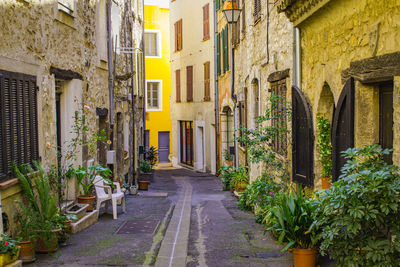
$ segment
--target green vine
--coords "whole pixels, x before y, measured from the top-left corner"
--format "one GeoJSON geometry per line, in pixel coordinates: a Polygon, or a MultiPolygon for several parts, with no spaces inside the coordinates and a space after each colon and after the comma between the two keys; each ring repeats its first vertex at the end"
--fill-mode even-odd
{"type": "Polygon", "coordinates": [[[329,120],[317,115],[317,124],[318,132],[317,147],[319,151],[319,157],[318,161],[322,164],[322,177],[327,178],[332,178],[332,149],[331,140],[330,125],[329,120]]]}

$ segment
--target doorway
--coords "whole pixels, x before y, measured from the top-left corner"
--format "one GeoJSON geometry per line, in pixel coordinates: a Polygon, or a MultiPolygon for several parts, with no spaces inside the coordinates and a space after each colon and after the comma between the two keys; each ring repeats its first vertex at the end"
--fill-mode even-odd
{"type": "Polygon", "coordinates": [[[158,151],[159,163],[169,163],[170,145],[169,147],[170,141],[170,133],[169,131],[167,132],[158,132],[158,151]]]}
{"type": "MultiPolygon", "coordinates": [[[[389,81],[391,82],[387,82],[379,84],[379,143],[383,149],[393,149],[393,81],[389,81]]],[[[393,164],[393,151],[388,155],[384,155],[384,161],[389,164],[393,164]]]]}

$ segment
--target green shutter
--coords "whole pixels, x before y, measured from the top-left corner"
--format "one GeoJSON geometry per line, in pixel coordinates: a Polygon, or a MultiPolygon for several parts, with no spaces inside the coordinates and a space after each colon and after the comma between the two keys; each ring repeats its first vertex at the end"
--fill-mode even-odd
{"type": "Polygon", "coordinates": [[[222,73],[225,73],[226,69],[226,44],[225,46],[226,41],[225,28],[223,28],[222,31],[222,45],[223,55],[222,59],[223,57],[222,64],[223,64],[222,73]]]}
{"type": "Polygon", "coordinates": [[[221,73],[221,42],[220,33],[217,33],[217,74],[220,75],[221,73]]]}
{"type": "Polygon", "coordinates": [[[215,1],[216,11],[220,10],[220,0],[217,0],[215,1]]]}
{"type": "Polygon", "coordinates": [[[229,35],[228,24],[226,24],[225,29],[226,38],[225,36],[226,46],[226,71],[229,71],[229,53],[230,55],[229,50],[229,35]]]}

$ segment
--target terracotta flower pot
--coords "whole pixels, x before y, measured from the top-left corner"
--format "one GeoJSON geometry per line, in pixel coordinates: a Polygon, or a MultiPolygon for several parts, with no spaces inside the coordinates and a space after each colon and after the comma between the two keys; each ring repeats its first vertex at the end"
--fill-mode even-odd
{"type": "Polygon", "coordinates": [[[36,240],[35,247],[35,251],[38,253],[48,254],[49,253],[56,252],[58,249],[58,232],[62,231],[60,229],[55,229],[45,235],[42,236],[39,234],[36,240]]]}
{"type": "Polygon", "coordinates": [[[318,254],[318,251],[315,249],[293,249],[294,267],[315,267],[318,254]]]}
{"type": "Polygon", "coordinates": [[[148,181],[140,181],[138,182],[139,188],[139,190],[148,190],[148,186],[150,182],[148,181]]]}
{"type": "Polygon", "coordinates": [[[331,186],[331,179],[329,178],[321,178],[322,185],[322,189],[329,189],[331,186]]]}
{"type": "Polygon", "coordinates": [[[245,190],[247,185],[247,183],[245,182],[239,182],[238,184],[237,182],[236,188],[235,186],[236,191],[240,192],[245,190]]]}
{"type": "Polygon", "coordinates": [[[93,211],[93,204],[95,197],[96,196],[91,196],[87,197],[83,196],[78,196],[77,199],[78,199],[78,203],[84,204],[88,204],[89,206],[87,207],[87,211],[93,211]]]}
{"type": "Polygon", "coordinates": [[[31,241],[22,241],[19,243],[20,249],[19,259],[23,261],[25,263],[32,262],[36,260],[35,256],[35,252],[34,243],[31,241]]]}

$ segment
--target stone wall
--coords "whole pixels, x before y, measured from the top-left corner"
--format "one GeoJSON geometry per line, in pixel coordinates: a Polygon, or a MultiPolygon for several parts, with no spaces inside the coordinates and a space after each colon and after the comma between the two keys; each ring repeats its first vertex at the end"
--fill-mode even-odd
{"type": "MultiPolygon", "coordinates": [[[[242,102],[245,98],[245,88],[247,88],[247,116],[248,128],[255,127],[255,114],[264,114],[267,104],[266,99],[270,94],[270,84],[267,79],[271,74],[289,69],[289,77],[286,78],[287,94],[287,98],[290,99],[291,93],[292,76],[293,32],[293,27],[284,14],[277,13],[275,4],[269,3],[269,15],[268,12],[268,0],[261,0],[261,20],[255,23],[253,15],[254,5],[254,1],[249,0],[245,0],[245,16],[246,20],[245,32],[241,31],[240,43],[235,47],[235,93],[242,102]],[[255,86],[257,81],[259,94],[259,103],[258,111],[255,102],[256,96],[255,86]]],[[[262,167],[257,164],[250,164],[251,181],[255,179],[262,174],[262,167]]],[[[246,155],[244,149],[239,149],[239,164],[246,164],[246,155]]],[[[287,158],[291,158],[291,149],[288,150],[287,158]]],[[[240,27],[244,27],[242,17],[240,27]]]]}
{"type": "MultiPolygon", "coordinates": [[[[299,25],[301,32],[302,66],[302,79],[301,88],[311,105],[314,122],[319,111],[319,107],[327,104],[327,100],[322,91],[325,86],[329,86],[335,103],[337,102],[344,85],[342,75],[345,70],[350,67],[351,62],[387,54],[399,51],[400,29],[400,5],[398,1],[392,0],[385,1],[363,0],[335,0],[328,3],[299,25]]],[[[356,81],[355,106],[355,146],[359,147],[368,144],[379,142],[379,89],[376,83],[356,81]]],[[[394,99],[394,136],[400,132],[398,118],[398,84],[395,78],[394,99]]],[[[400,145],[394,137],[394,162],[399,164],[399,155],[400,145]]],[[[315,159],[316,181],[315,179],[316,188],[319,188],[320,165],[315,159]]],[[[333,103],[329,103],[330,109],[333,110],[333,103]]]]}

